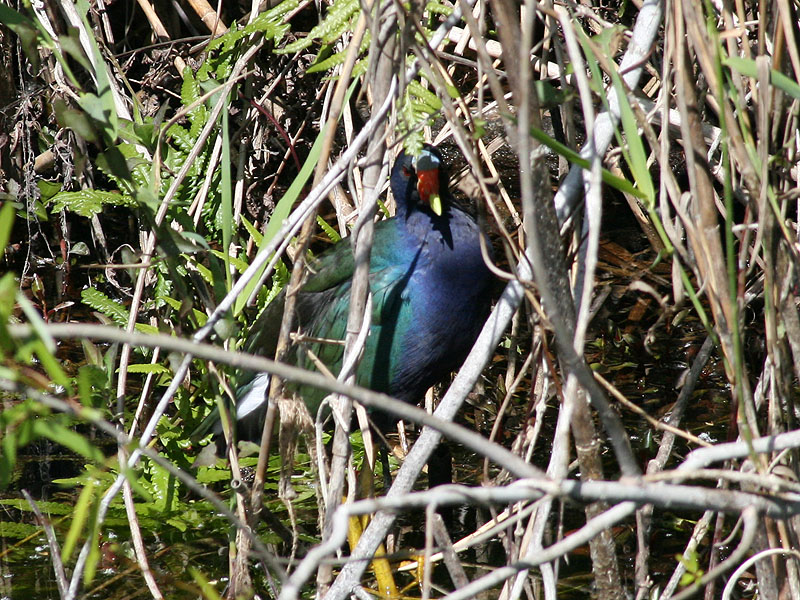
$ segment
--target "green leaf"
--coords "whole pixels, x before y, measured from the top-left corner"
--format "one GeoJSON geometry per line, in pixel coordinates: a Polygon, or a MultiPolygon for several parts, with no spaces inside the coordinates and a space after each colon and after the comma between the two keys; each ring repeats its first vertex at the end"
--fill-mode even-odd
{"type": "MultiPolygon", "coordinates": [[[[800,85],[796,82],[777,70],[770,69],[770,82],[779,89],[785,93],[796,99],[800,99],[800,85]]],[[[738,57],[727,57],[722,60],[722,64],[739,72],[747,77],[758,78],[758,72],[755,60],[738,57]]]]}
{"type": "Polygon", "coordinates": [[[97,121],[101,123],[108,136],[108,142],[115,142],[118,136],[118,119],[114,100],[106,66],[106,62],[93,35],[93,30],[86,17],[90,7],[86,0],[76,0],[75,4],[83,24],[83,30],[89,33],[86,40],[93,58],[93,65],[97,66],[96,70],[92,71],[97,85],[97,95],[90,100],[86,100],[81,96],[81,103],[85,110],[91,114],[99,114],[104,117],[97,121]],[[87,108],[84,104],[84,101],[91,105],[87,108]]]}
{"type": "MultiPolygon", "coordinates": [[[[569,161],[587,170],[590,167],[589,162],[572,149],[552,138],[542,131],[531,127],[531,136],[538,141],[564,157],[569,161]]],[[[630,194],[644,201],[645,197],[642,191],[636,188],[628,181],[613,174],[606,169],[602,169],[602,178],[603,182],[625,193],[630,194]]]]}
{"type": "Polygon", "coordinates": [[[142,333],[150,335],[155,335],[160,333],[159,329],[155,326],[149,324],[143,323],[139,323],[137,322],[134,327],[136,331],[142,333]]]}
{"type": "Polygon", "coordinates": [[[95,491],[97,487],[97,481],[94,479],[89,479],[86,483],[81,491],[74,509],[69,529],[61,551],[62,561],[67,562],[71,559],[74,550],[80,538],[90,514],[90,507],[95,499],[95,491]]]}
{"type": "Polygon", "coordinates": [[[329,56],[324,55],[322,51],[318,53],[314,63],[309,66],[305,71],[309,74],[328,71],[345,62],[347,55],[347,48],[344,49],[329,56]]]}
{"type": "Polygon", "coordinates": [[[638,187],[645,197],[644,201],[649,209],[653,208],[655,201],[655,191],[652,179],[647,164],[647,156],[633,111],[628,100],[627,90],[618,72],[614,69],[611,74],[612,81],[619,101],[621,122],[625,133],[625,143],[620,146],[638,187]]]}
{"type": "Polygon", "coordinates": [[[69,255],[74,256],[87,256],[91,253],[89,249],[85,242],[80,241],[75,243],[70,247],[69,251],[69,255]]]}
{"type": "Polygon", "coordinates": [[[201,249],[206,250],[210,249],[208,242],[204,236],[195,232],[187,231],[183,231],[176,234],[175,239],[178,243],[177,245],[184,251],[192,252],[196,252],[201,249]],[[186,245],[185,241],[189,242],[188,246],[186,245]],[[183,239],[184,243],[180,243],[183,239]]]}
{"type": "Polygon", "coordinates": [[[622,41],[626,30],[624,26],[620,25],[614,25],[605,28],[599,33],[593,36],[592,39],[602,49],[606,56],[611,57],[617,52],[622,41]]]}
{"type": "MultiPolygon", "coordinates": [[[[192,313],[199,327],[203,327],[206,323],[208,319],[208,315],[201,311],[193,307],[192,313]]],[[[219,326],[220,327],[222,323],[226,322],[225,320],[221,320],[216,323],[215,328],[215,332],[219,326]]]]}
{"type": "MultiPolygon", "coordinates": [[[[404,146],[409,154],[418,155],[424,141],[423,125],[428,125],[433,115],[438,114],[438,110],[434,110],[430,105],[422,101],[407,88],[402,97],[399,111],[398,128],[405,137],[404,146]]],[[[420,84],[416,89],[424,89],[420,84]]]]}
{"type": "Polygon", "coordinates": [[[89,116],[83,111],[68,107],[66,103],[60,98],[56,98],[53,102],[53,108],[58,124],[63,127],[71,129],[75,134],[88,141],[98,143],[100,142],[100,136],[89,116]]]}
{"type": "MultiPolygon", "coordinates": [[[[45,514],[54,515],[68,515],[72,510],[70,505],[57,502],[47,501],[37,501],[38,508],[45,514]]],[[[0,505],[10,507],[23,512],[32,513],[33,509],[25,499],[19,498],[14,499],[6,499],[0,500],[0,505]]]]}
{"type": "Polygon", "coordinates": [[[32,68],[32,72],[38,72],[39,68],[39,51],[40,47],[50,45],[39,42],[44,42],[40,37],[35,22],[0,2],[0,22],[7,27],[17,35],[23,50],[31,63],[32,68]]]}
{"type": "Polygon", "coordinates": [[[412,80],[408,86],[408,91],[418,99],[420,110],[426,110],[431,113],[435,113],[441,110],[442,106],[442,102],[436,95],[436,94],[427,89],[417,80],[412,80]]]}
{"type": "Polygon", "coordinates": [[[106,371],[97,365],[101,362],[98,359],[95,364],[87,364],[79,368],[78,375],[78,386],[79,398],[82,404],[87,407],[100,408],[100,402],[95,402],[96,393],[100,391],[108,388],[109,382],[106,371]]]}
{"type": "Polygon", "coordinates": [[[149,485],[145,485],[146,489],[152,494],[153,500],[161,511],[171,512],[178,509],[179,481],[165,469],[154,463],[150,465],[151,475],[149,485]]]}
{"type": "Polygon", "coordinates": [[[338,231],[326,222],[322,217],[318,215],[317,218],[317,222],[319,226],[327,235],[332,242],[335,243],[339,242],[342,238],[338,231]]]}
{"type": "MultiPolygon", "coordinates": [[[[241,274],[249,266],[247,262],[239,258],[230,256],[220,251],[211,249],[211,253],[225,262],[225,257],[241,274]]],[[[195,265],[204,277],[209,283],[213,283],[213,278],[212,273],[210,270],[199,263],[195,263],[195,265]]]]}
{"type": "Polygon", "coordinates": [[[92,72],[93,68],[87,56],[83,50],[79,37],[79,32],[77,28],[73,27],[67,27],[67,35],[60,35],[58,39],[59,44],[64,51],[84,68],[88,72],[92,72]]]}
{"type": "Polygon", "coordinates": [[[448,17],[452,14],[453,10],[453,6],[433,1],[435,2],[429,2],[425,7],[426,11],[430,14],[437,14],[442,15],[448,17]]]}
{"type": "Polygon", "coordinates": [[[359,9],[358,0],[339,0],[332,4],[322,22],[313,28],[306,37],[298,40],[274,52],[287,54],[297,52],[309,47],[315,40],[320,40],[324,43],[332,43],[340,38],[349,25],[350,20],[359,9]]]}
{"type": "MultiPolygon", "coordinates": [[[[115,142],[118,137],[118,132],[117,128],[118,124],[117,115],[112,102],[109,106],[108,98],[99,96],[92,94],[84,93],[79,96],[79,105],[93,121],[95,126],[100,128],[105,134],[105,141],[111,143],[115,142]]],[[[105,69],[102,65],[99,71],[104,71],[105,69]]],[[[106,63],[99,63],[103,65],[106,63]]]]}
{"type": "Polygon", "coordinates": [[[21,540],[41,534],[42,530],[37,526],[32,524],[15,522],[0,521],[0,538],[9,539],[17,539],[21,540]]]}
{"type": "Polygon", "coordinates": [[[134,143],[138,143],[142,144],[152,152],[155,148],[158,134],[155,123],[151,121],[140,124],[136,123],[132,124],[133,139],[129,140],[134,143]]]}
{"type": "Polygon", "coordinates": [[[244,217],[241,217],[241,221],[245,228],[253,239],[256,246],[260,246],[263,237],[261,233],[256,229],[252,223],[244,217]]]}
{"type": "Polygon", "coordinates": [[[130,373],[155,374],[172,374],[171,370],[163,365],[149,363],[145,364],[129,364],[127,370],[130,373]]]}
{"type": "Polygon", "coordinates": [[[57,181],[51,181],[40,179],[35,183],[40,192],[40,197],[41,201],[47,203],[58,193],[62,190],[62,183],[57,181]]]}
{"type": "MultiPolygon", "coordinates": [[[[199,100],[202,94],[199,84],[194,75],[193,71],[187,66],[183,74],[183,80],[181,88],[181,100],[184,107],[187,107],[199,100]]],[[[188,114],[189,119],[192,125],[190,133],[195,138],[199,133],[200,129],[204,126],[208,119],[208,111],[205,105],[201,103],[190,110],[188,114]]]]}
{"type": "Polygon", "coordinates": [[[0,452],[0,489],[6,489],[11,480],[12,474],[16,465],[17,451],[17,437],[15,431],[9,429],[4,430],[4,436],[0,442],[0,448],[2,448],[2,452],[0,452]]]}
{"type": "MultiPolygon", "coordinates": [[[[201,466],[198,470],[196,477],[198,482],[205,485],[230,481],[231,476],[229,470],[225,468],[220,468],[201,466]]],[[[215,464],[219,461],[214,451],[213,455],[215,464]]]]}
{"type": "Polygon", "coordinates": [[[111,146],[103,152],[99,154],[96,160],[97,165],[105,172],[113,174],[116,179],[125,181],[133,184],[131,170],[126,158],[122,153],[119,147],[111,146]]]}
{"type": "MultiPolygon", "coordinates": [[[[87,585],[92,583],[96,574],[98,565],[101,557],[101,547],[98,528],[92,528],[91,542],[88,544],[89,550],[90,548],[84,569],[83,576],[87,585]]],[[[106,525],[108,525],[108,519],[106,519],[106,525]]]]}
{"type": "MultiPolygon", "coordinates": [[[[347,46],[344,49],[329,56],[324,56],[322,50],[318,55],[312,65],[307,69],[307,73],[312,74],[312,73],[329,71],[338,65],[343,64],[346,59],[348,51],[347,46]]],[[[371,40],[369,32],[365,32],[359,49],[359,53],[364,53],[369,47],[371,40]]],[[[353,71],[354,78],[359,74],[360,66],[364,61],[364,59],[359,59],[356,64],[353,71]]],[[[334,45],[329,45],[325,48],[332,47],[334,45]]]]}
{"type": "Polygon", "coordinates": [[[129,312],[118,302],[111,300],[102,292],[94,288],[88,288],[82,291],[81,296],[82,302],[97,311],[110,318],[121,327],[126,327],[129,319],[129,312]]]}
{"type": "Polygon", "coordinates": [[[274,25],[280,23],[285,15],[299,7],[301,1],[297,0],[285,0],[276,6],[260,15],[243,29],[248,35],[257,31],[267,32],[271,30],[274,25]]]}
{"type": "Polygon", "coordinates": [[[105,205],[120,206],[135,206],[135,202],[129,197],[118,193],[89,189],[73,192],[61,192],[52,198],[51,213],[57,213],[64,209],[84,217],[89,218],[101,212],[105,205]]]}
{"type": "Polygon", "coordinates": [[[178,312],[181,308],[182,303],[178,300],[167,296],[158,296],[158,300],[162,300],[172,308],[178,312]]]}
{"type": "Polygon", "coordinates": [[[0,208],[0,248],[6,249],[10,238],[15,216],[15,208],[13,203],[7,202],[0,208]]]}

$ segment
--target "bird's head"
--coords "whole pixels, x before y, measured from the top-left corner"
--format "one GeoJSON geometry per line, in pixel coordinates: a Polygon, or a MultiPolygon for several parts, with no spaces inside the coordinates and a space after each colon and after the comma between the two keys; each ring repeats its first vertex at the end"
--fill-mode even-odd
{"type": "Polygon", "coordinates": [[[420,154],[415,157],[408,155],[404,151],[399,154],[394,164],[391,176],[391,185],[393,194],[398,205],[398,213],[404,212],[419,202],[428,207],[437,215],[441,216],[443,212],[442,196],[447,193],[447,185],[445,169],[441,155],[437,148],[429,144],[425,144],[420,154]]]}

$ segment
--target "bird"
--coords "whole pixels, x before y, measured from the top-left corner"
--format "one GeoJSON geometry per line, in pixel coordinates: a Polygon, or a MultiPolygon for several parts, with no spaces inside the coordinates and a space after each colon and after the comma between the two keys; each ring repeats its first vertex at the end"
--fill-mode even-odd
{"type": "MultiPolygon", "coordinates": [[[[395,216],[376,223],[369,270],[372,309],[370,330],[356,374],[356,384],[410,403],[418,403],[429,389],[461,366],[479,333],[491,307],[493,276],[481,253],[481,231],[475,219],[455,203],[448,187],[446,166],[439,149],[426,143],[416,157],[402,150],[394,161],[389,183],[396,205],[395,216]]],[[[290,350],[287,360],[297,366],[316,371],[309,350],[335,375],[342,365],[344,344],[331,342],[345,339],[354,263],[351,245],[342,239],[309,263],[310,273],[296,297],[296,325],[301,334],[290,350]]],[[[236,411],[238,438],[258,440],[267,406],[269,374],[257,374],[239,390],[236,411]]],[[[268,356],[274,354],[284,306],[283,292],[258,316],[244,347],[251,353],[268,356]]],[[[324,390],[288,383],[287,389],[301,397],[313,418],[326,394],[324,390]]],[[[389,416],[371,415],[379,424],[393,422],[389,416]]]]}

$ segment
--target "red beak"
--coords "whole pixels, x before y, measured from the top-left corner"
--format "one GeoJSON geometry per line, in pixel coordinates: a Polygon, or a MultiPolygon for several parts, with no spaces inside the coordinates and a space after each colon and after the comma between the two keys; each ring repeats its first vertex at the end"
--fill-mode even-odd
{"type": "Polygon", "coordinates": [[[428,170],[418,170],[417,175],[418,180],[417,185],[418,190],[421,200],[426,203],[430,203],[430,197],[439,193],[439,170],[435,168],[428,170]]]}

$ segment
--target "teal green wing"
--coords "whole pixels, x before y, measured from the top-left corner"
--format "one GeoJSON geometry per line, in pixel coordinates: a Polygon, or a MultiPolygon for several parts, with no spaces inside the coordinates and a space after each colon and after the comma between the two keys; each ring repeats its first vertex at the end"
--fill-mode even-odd
{"type": "MultiPolygon", "coordinates": [[[[388,343],[392,347],[395,335],[402,332],[396,330],[398,315],[404,303],[403,285],[405,269],[393,267],[370,273],[370,284],[373,296],[370,332],[357,374],[357,381],[360,385],[376,389],[386,389],[394,362],[382,348],[388,343]],[[379,356],[383,356],[386,364],[376,365],[379,356]]],[[[304,334],[315,339],[294,346],[295,363],[307,369],[317,370],[312,354],[336,376],[342,367],[351,288],[350,280],[336,288],[315,294],[314,301],[319,301],[318,309],[312,317],[301,329],[304,334]]],[[[313,416],[326,394],[321,390],[302,388],[301,393],[313,416]]],[[[300,304],[307,299],[302,298],[300,304]]]]}
{"type": "Polygon", "coordinates": [[[351,246],[344,241],[335,245],[308,263],[309,274],[301,291],[309,293],[322,292],[338,286],[352,278],[354,270],[354,259],[351,246]]]}
{"type": "MultiPolygon", "coordinates": [[[[351,246],[345,242],[340,242],[308,263],[309,275],[298,296],[296,305],[297,325],[301,334],[312,340],[294,345],[290,362],[307,369],[316,370],[313,354],[334,374],[338,374],[341,366],[348,313],[354,262],[351,246]]],[[[371,371],[377,349],[374,345],[383,322],[396,322],[398,283],[402,281],[408,269],[407,261],[398,261],[396,256],[388,253],[388,249],[398,249],[394,238],[396,230],[389,219],[376,224],[370,267],[370,285],[373,296],[373,304],[371,333],[359,372],[359,384],[370,385],[360,374],[371,371]]],[[[285,295],[283,291],[261,314],[254,325],[246,347],[251,352],[269,356],[274,354],[285,302],[285,295]]],[[[318,390],[302,388],[300,392],[313,414],[326,394],[318,390]]]]}
{"type": "MultiPolygon", "coordinates": [[[[342,240],[308,263],[309,275],[303,286],[303,292],[313,293],[328,290],[351,280],[354,273],[354,259],[351,246],[348,240],[342,240]]],[[[382,270],[386,264],[391,265],[396,264],[396,258],[392,256],[385,256],[388,248],[395,248],[396,228],[391,220],[385,220],[376,223],[374,233],[370,269],[371,273],[382,270]]]]}

